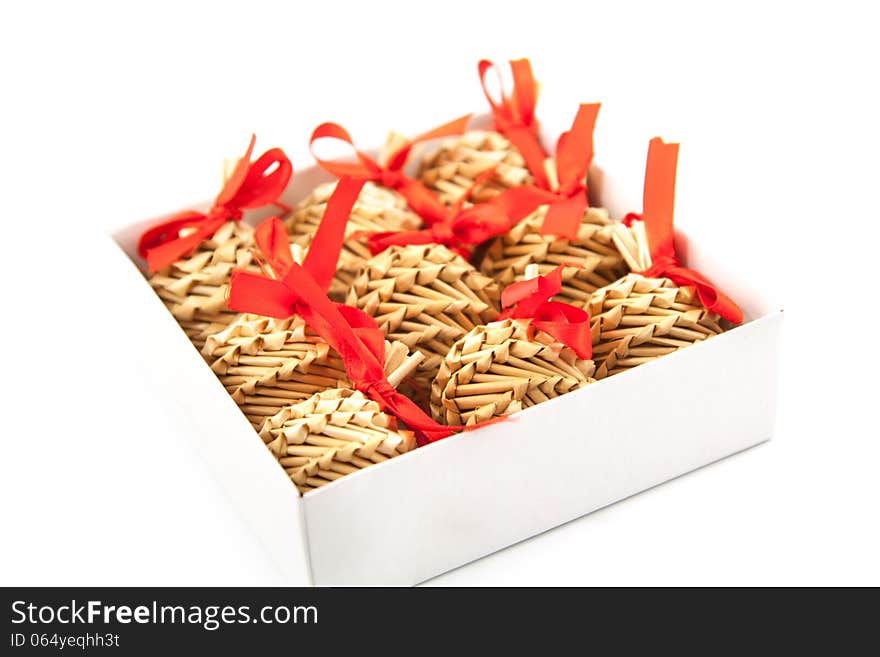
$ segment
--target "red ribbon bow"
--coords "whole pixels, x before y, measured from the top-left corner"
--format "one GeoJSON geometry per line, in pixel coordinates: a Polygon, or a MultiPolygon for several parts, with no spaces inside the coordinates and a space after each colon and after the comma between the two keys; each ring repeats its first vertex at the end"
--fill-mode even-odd
{"type": "Polygon", "coordinates": [[[629,214],[624,219],[625,225],[631,225],[633,220],[642,220],[647,234],[652,263],[648,269],[639,273],[647,277],[667,277],[679,286],[695,286],[701,305],[736,325],[743,321],[742,311],[735,302],[711,284],[707,279],[697,272],[682,266],[675,252],[673,219],[676,173],[679,143],[665,143],[658,137],[654,137],[649,144],[644,185],[643,216],[629,214]]]}
{"type": "Polygon", "coordinates": [[[531,319],[530,326],[546,333],[558,341],[573,349],[581,359],[590,359],[592,355],[592,347],[589,316],[586,311],[569,304],[548,300],[561,291],[564,264],[557,267],[548,274],[508,285],[502,292],[502,305],[504,309],[498,319],[531,319]]]}
{"type": "Polygon", "coordinates": [[[373,318],[357,308],[334,303],[326,295],[342,243],[340,227],[344,230],[350,211],[365,181],[342,177],[329,201],[321,225],[312,242],[303,266],[298,265],[291,256],[287,236],[282,223],[276,216],[257,226],[254,239],[277,278],[240,270],[233,271],[227,305],[232,310],[282,318],[297,314],[342,357],[346,372],[355,388],[365,393],[416,432],[420,445],[447,437],[455,431],[432,420],[415,403],[392,387],[384,375],[384,334],[373,318]]]}
{"type": "Polygon", "coordinates": [[[545,177],[543,184],[536,176],[536,185],[516,187],[503,191],[497,201],[507,207],[512,223],[517,222],[530,214],[541,205],[549,205],[540,233],[547,235],[556,235],[572,239],[576,238],[585,212],[588,206],[587,189],[584,180],[593,157],[593,134],[600,104],[580,104],[571,128],[558,137],[556,150],[557,188],[552,190],[545,177]]]}
{"type": "Polygon", "coordinates": [[[393,245],[442,244],[452,249],[466,259],[470,259],[470,246],[479,244],[497,235],[507,232],[512,225],[505,206],[493,199],[485,203],[462,209],[472,190],[486,181],[495,173],[495,166],[477,176],[467,191],[446,212],[446,218],[420,230],[362,233],[357,237],[365,237],[369,248],[374,255],[393,245]]]}
{"type": "Polygon", "coordinates": [[[412,210],[421,217],[428,225],[444,220],[448,211],[435,194],[420,182],[406,175],[403,170],[412,147],[418,143],[441,137],[459,135],[465,130],[471,115],[466,115],[416,137],[389,155],[387,164],[383,166],[364,153],[355,149],[349,133],[342,127],[334,123],[324,123],[315,128],[310,139],[310,148],[315,159],[322,168],[336,176],[348,176],[354,178],[373,181],[394,189],[404,196],[412,210]],[[314,143],[320,139],[334,139],[344,142],[353,148],[357,162],[348,162],[320,159],[314,153],[314,143]]]}
{"type": "Polygon", "coordinates": [[[246,153],[239,161],[208,212],[184,211],[149,229],[142,234],[138,244],[138,254],[147,260],[150,272],[155,272],[192,253],[202,241],[208,239],[227,221],[241,219],[244,210],[258,208],[275,202],[287,186],[293,172],[291,162],[280,148],[274,148],[267,151],[254,162],[249,161],[256,141],[253,135],[246,153]],[[188,230],[187,234],[181,236],[181,231],[188,230]]]}
{"type": "Polygon", "coordinates": [[[544,190],[549,186],[544,168],[544,162],[547,157],[539,142],[537,133],[538,125],[535,115],[538,88],[528,59],[509,61],[512,75],[513,87],[511,93],[505,93],[499,70],[493,62],[482,59],[477,66],[482,88],[492,110],[495,130],[506,136],[523,157],[538,186],[544,190]],[[500,99],[493,98],[486,84],[486,75],[491,69],[496,75],[501,93],[500,99]]]}

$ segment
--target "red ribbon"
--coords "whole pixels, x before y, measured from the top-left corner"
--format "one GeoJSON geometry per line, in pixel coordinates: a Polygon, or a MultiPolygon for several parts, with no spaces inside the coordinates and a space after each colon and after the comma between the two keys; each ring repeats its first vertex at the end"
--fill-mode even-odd
{"type": "Polygon", "coordinates": [[[507,232],[512,226],[505,206],[493,199],[488,202],[461,209],[473,190],[494,175],[496,167],[492,167],[478,176],[466,192],[448,209],[446,218],[420,230],[375,232],[358,233],[358,237],[365,238],[368,246],[374,255],[393,245],[443,244],[468,259],[470,258],[470,246],[479,244],[497,235],[507,232]]]}
{"type": "Polygon", "coordinates": [[[502,192],[497,202],[507,207],[512,222],[516,223],[533,212],[541,205],[549,206],[540,231],[545,235],[556,235],[572,239],[576,238],[588,205],[587,190],[584,180],[593,157],[593,133],[600,103],[580,105],[570,129],[559,136],[556,149],[556,166],[559,185],[557,189],[550,189],[548,181],[542,184],[536,179],[537,185],[514,187],[502,192]]]}
{"type": "Polygon", "coordinates": [[[547,156],[540,144],[537,133],[538,125],[535,115],[538,88],[528,59],[510,60],[513,85],[511,93],[505,93],[498,68],[492,61],[481,60],[478,65],[478,71],[482,88],[492,110],[495,130],[506,136],[523,157],[538,186],[545,190],[548,185],[544,165],[547,156]],[[493,98],[486,84],[486,75],[491,69],[496,75],[501,93],[500,99],[493,98]]]}
{"type": "Polygon", "coordinates": [[[504,309],[498,319],[530,319],[530,327],[544,332],[563,344],[573,349],[581,359],[590,359],[592,355],[592,347],[589,316],[587,311],[565,303],[548,300],[561,291],[564,264],[557,267],[548,274],[508,285],[502,292],[502,305],[504,309]]]}
{"type": "Polygon", "coordinates": [[[315,128],[310,139],[310,149],[318,164],[327,171],[336,176],[348,176],[354,178],[373,181],[394,189],[404,196],[412,210],[422,218],[429,225],[442,220],[446,217],[447,209],[434,193],[420,182],[404,174],[403,169],[412,147],[418,143],[446,136],[460,135],[465,129],[472,115],[466,115],[416,137],[391,154],[385,166],[355,148],[348,132],[342,127],[334,123],[324,123],[315,128]],[[351,146],[358,162],[348,162],[320,159],[314,153],[314,143],[320,139],[336,139],[351,146]]]}
{"type": "Polygon", "coordinates": [[[676,173],[679,143],[664,143],[658,136],[650,140],[646,168],[643,203],[643,218],[631,213],[623,221],[630,226],[633,220],[643,219],[650,249],[652,264],[648,269],[639,273],[647,277],[667,277],[679,286],[695,286],[701,305],[736,325],[743,321],[742,311],[735,302],[711,284],[707,279],[697,272],[682,266],[675,252],[673,217],[676,173]]]}
{"type": "Polygon", "coordinates": [[[423,230],[371,233],[366,236],[367,244],[373,254],[380,253],[392,245],[443,244],[467,259],[471,256],[469,245],[479,244],[497,235],[507,232],[511,226],[510,220],[501,207],[491,202],[475,205],[458,213],[448,222],[438,222],[423,230]]]}
{"type": "Polygon", "coordinates": [[[333,302],[325,295],[342,246],[342,230],[365,181],[342,177],[329,201],[320,226],[302,267],[293,261],[280,219],[273,217],[258,226],[255,233],[256,242],[277,278],[239,270],[233,271],[227,305],[232,310],[280,318],[297,314],[342,357],[345,369],[354,387],[368,395],[415,431],[420,443],[436,441],[449,436],[456,430],[435,422],[414,403],[391,386],[384,374],[384,334],[371,316],[358,309],[333,302]]]}
{"type": "Polygon", "coordinates": [[[150,272],[155,272],[192,253],[204,240],[208,239],[227,221],[241,219],[244,210],[258,208],[275,202],[285,189],[293,173],[291,162],[280,148],[269,149],[254,162],[249,161],[256,141],[252,135],[246,154],[241,158],[208,212],[184,211],[149,229],[142,234],[138,244],[138,254],[147,260],[150,272]],[[190,229],[186,236],[181,236],[180,231],[190,229]]]}

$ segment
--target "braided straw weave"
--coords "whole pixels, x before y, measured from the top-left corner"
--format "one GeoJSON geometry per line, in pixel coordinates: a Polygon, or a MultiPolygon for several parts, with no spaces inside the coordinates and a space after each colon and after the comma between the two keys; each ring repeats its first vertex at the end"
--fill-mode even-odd
{"type": "MultiPolygon", "coordinates": [[[[367,181],[350,213],[345,233],[347,238],[357,231],[394,231],[418,229],[422,223],[420,218],[410,210],[404,198],[396,191],[367,181]]],[[[298,204],[297,208],[284,222],[293,243],[304,248],[308,247],[320,223],[329,200],[336,186],[335,181],[317,186],[308,197],[298,204]]],[[[329,290],[329,296],[337,301],[344,298],[356,273],[372,255],[363,241],[348,239],[343,245],[336,274],[329,290]]]]}
{"type": "Polygon", "coordinates": [[[506,188],[532,183],[533,179],[521,155],[507,139],[497,132],[485,131],[468,131],[460,138],[446,141],[439,149],[426,156],[420,164],[418,179],[437,194],[443,203],[451,205],[460,199],[473,185],[478,176],[492,167],[498,167],[489,180],[473,189],[469,199],[473,203],[485,202],[506,188]]]}
{"type": "Polygon", "coordinates": [[[411,349],[420,351],[426,356],[413,378],[427,391],[449,349],[455,341],[472,329],[497,317],[499,310],[500,293],[496,282],[477,271],[464,259],[442,245],[391,246],[368,262],[353,283],[347,299],[348,304],[360,308],[373,317],[389,338],[403,342],[411,349]]]}
{"type": "Polygon", "coordinates": [[[524,279],[526,268],[533,263],[538,264],[540,275],[545,275],[560,264],[567,263],[577,264],[579,267],[566,267],[563,271],[563,289],[554,299],[584,308],[592,293],[622,276],[629,270],[613,238],[616,233],[629,230],[624,226],[609,219],[607,211],[602,208],[587,208],[575,240],[570,240],[540,233],[548,206],[544,205],[518,223],[508,233],[492,239],[480,264],[480,270],[496,279],[504,286],[524,279]]]}
{"type": "MultiPolygon", "coordinates": [[[[251,423],[259,429],[266,417],[272,416],[288,405],[308,398],[317,392],[342,387],[351,387],[341,357],[319,336],[309,329],[299,315],[282,320],[248,314],[242,316],[223,331],[208,338],[203,351],[213,370],[251,423]]],[[[423,357],[419,354],[410,354],[405,344],[385,342],[385,374],[394,387],[413,372],[423,357]]]]}
{"type": "Polygon", "coordinates": [[[298,403],[286,406],[262,424],[259,434],[299,490],[304,493],[376,463],[380,463],[415,448],[416,443],[412,432],[397,429],[395,418],[381,411],[379,405],[362,394],[348,389],[334,389],[317,393],[298,403]]]}
{"type": "MultiPolygon", "coordinates": [[[[668,278],[647,278],[639,274],[631,273],[594,293],[589,304],[589,311],[592,321],[593,358],[597,363],[597,377],[613,375],[723,332],[718,315],[705,309],[700,303],[693,286],[680,287],[668,278]]],[[[633,223],[633,231],[616,233],[615,240],[631,268],[638,271],[647,269],[651,264],[643,223],[639,221],[633,223]]]]}
{"type": "Polygon", "coordinates": [[[517,411],[592,383],[595,366],[593,361],[580,359],[572,349],[558,342],[543,332],[530,330],[528,320],[507,319],[476,327],[455,343],[442,363],[431,389],[431,411],[436,420],[450,425],[471,424],[517,411]]]}
{"type": "Polygon", "coordinates": [[[151,276],[149,282],[196,347],[201,351],[208,336],[223,329],[239,315],[226,307],[226,298],[232,270],[237,267],[259,272],[250,249],[253,244],[253,229],[241,221],[228,221],[211,238],[202,242],[193,254],[176,262],[151,276]]]}

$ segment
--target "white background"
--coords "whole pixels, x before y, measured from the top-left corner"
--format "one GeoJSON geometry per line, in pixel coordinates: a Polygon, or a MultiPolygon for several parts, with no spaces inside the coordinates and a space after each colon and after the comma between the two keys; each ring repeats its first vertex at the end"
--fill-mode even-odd
{"type": "Polygon", "coordinates": [[[101,232],[127,221],[172,210],[215,194],[222,157],[239,153],[252,131],[258,133],[258,149],[278,144],[304,164],[308,131],[321,120],[339,120],[355,134],[377,135],[392,127],[410,135],[465,112],[486,109],[474,72],[477,59],[530,56],[543,88],[540,110],[602,100],[598,138],[626,125],[639,161],[652,134],[683,142],[679,202],[747,245],[737,266],[757,268],[786,310],[780,414],[776,440],[443,576],[436,584],[880,584],[877,386],[878,173],[877,22],[867,3],[735,3],[721,9],[702,3],[487,2],[371,3],[144,3],[139,9],[118,3],[6,3],[0,13],[0,187],[2,294],[2,411],[0,584],[274,584],[278,579],[270,562],[187,443],[129,366],[139,345],[127,341],[126,318],[114,312],[114,301],[126,292],[102,270],[101,232]]]}

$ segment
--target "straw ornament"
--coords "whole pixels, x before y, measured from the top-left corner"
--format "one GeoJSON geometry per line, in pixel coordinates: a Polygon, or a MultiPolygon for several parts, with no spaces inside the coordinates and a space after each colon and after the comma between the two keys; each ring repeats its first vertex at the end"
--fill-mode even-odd
{"type": "MultiPolygon", "coordinates": [[[[258,428],[266,417],[273,415],[283,407],[328,389],[351,386],[340,356],[297,315],[281,320],[246,313],[224,330],[208,338],[203,352],[212,369],[252,424],[258,428]]],[[[403,343],[385,341],[385,373],[391,384],[396,386],[414,371],[423,357],[419,354],[411,354],[403,343]]]]}
{"type": "Polygon", "coordinates": [[[417,176],[420,181],[437,194],[444,204],[451,205],[462,200],[463,195],[472,203],[486,202],[503,190],[515,186],[530,184],[534,182],[522,156],[509,140],[499,133],[492,131],[468,131],[461,138],[448,140],[422,160],[417,176]],[[494,168],[490,178],[484,182],[474,185],[479,176],[494,168]]]}
{"type": "Polygon", "coordinates": [[[222,330],[240,314],[227,308],[226,299],[231,272],[235,268],[259,271],[254,262],[251,249],[253,245],[253,228],[239,221],[228,221],[210,238],[200,243],[193,254],[182,258],[149,277],[149,283],[178,322],[198,350],[202,349],[208,336],[222,330]]]}
{"type": "Polygon", "coordinates": [[[432,385],[431,410],[436,420],[452,425],[474,423],[514,412],[580,388],[594,381],[595,364],[590,360],[580,359],[574,351],[540,331],[531,331],[528,320],[506,319],[474,328],[455,343],[442,363],[432,385]]]}
{"type": "Polygon", "coordinates": [[[444,246],[433,244],[429,245],[392,246],[368,261],[353,283],[346,302],[373,317],[389,339],[402,341],[411,349],[421,352],[425,357],[414,377],[417,383],[427,389],[452,344],[475,327],[493,320],[498,315],[500,294],[498,286],[492,279],[481,274],[463,258],[444,246]]]}
{"type": "Polygon", "coordinates": [[[383,412],[379,404],[356,391],[342,388],[317,393],[298,403],[286,406],[263,422],[259,434],[301,493],[308,492],[368,466],[386,461],[415,448],[416,444],[413,432],[397,428],[395,417],[383,412]]]}
{"type": "Polygon", "coordinates": [[[591,383],[595,368],[591,356],[589,316],[584,310],[548,299],[558,293],[561,286],[562,268],[558,268],[546,276],[539,276],[537,265],[530,265],[526,273],[527,280],[505,288],[501,298],[504,309],[498,321],[477,327],[453,345],[443,362],[432,384],[431,411],[440,422],[473,424],[516,411],[591,383]]]}
{"type": "Polygon", "coordinates": [[[644,196],[644,216],[628,215],[624,220],[631,230],[616,232],[612,238],[633,272],[596,292],[590,300],[589,311],[593,319],[592,330],[593,354],[598,366],[597,376],[610,376],[718,334],[725,330],[722,320],[733,324],[742,322],[742,312],[734,302],[699,273],[683,266],[675,253],[673,218],[675,178],[679,144],[667,144],[655,137],[650,143],[646,168],[644,196]]]}
{"type": "Polygon", "coordinates": [[[631,273],[612,284],[597,291],[590,302],[589,311],[593,321],[593,357],[597,365],[597,379],[613,375],[723,332],[718,315],[707,310],[700,304],[693,287],[678,287],[669,278],[650,278],[631,273]]]}
{"type": "Polygon", "coordinates": [[[284,191],[293,172],[291,163],[281,149],[271,148],[251,162],[256,138],[252,136],[246,153],[234,162],[224,162],[223,187],[207,212],[191,210],[180,212],[149,228],[141,235],[138,244],[138,253],[147,263],[150,274],[149,282],[199,350],[209,335],[227,326],[239,314],[229,310],[225,304],[232,269],[256,270],[250,250],[253,244],[253,228],[240,222],[245,211],[278,204],[278,198],[284,191]]]}
{"type": "MultiPolygon", "coordinates": [[[[355,232],[415,230],[421,226],[421,220],[409,207],[403,196],[394,190],[368,181],[363,187],[352,209],[345,231],[345,237],[350,238],[355,232]]],[[[292,242],[304,248],[308,247],[324,215],[328,202],[336,186],[335,181],[317,186],[309,196],[298,204],[295,210],[284,222],[292,242]]],[[[329,297],[342,300],[350,287],[354,277],[371,254],[368,248],[361,240],[347,239],[343,245],[336,273],[329,289],[329,297]]]]}
{"type": "Polygon", "coordinates": [[[523,280],[528,266],[536,263],[542,276],[561,264],[577,264],[563,269],[563,288],[555,299],[581,307],[586,307],[593,292],[619,278],[629,270],[613,238],[615,234],[628,231],[626,227],[610,219],[605,209],[590,207],[585,209],[576,237],[572,239],[542,233],[542,226],[548,210],[548,205],[542,205],[515,225],[509,232],[492,240],[486,249],[480,265],[481,272],[494,278],[503,286],[523,280]]]}

